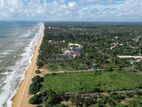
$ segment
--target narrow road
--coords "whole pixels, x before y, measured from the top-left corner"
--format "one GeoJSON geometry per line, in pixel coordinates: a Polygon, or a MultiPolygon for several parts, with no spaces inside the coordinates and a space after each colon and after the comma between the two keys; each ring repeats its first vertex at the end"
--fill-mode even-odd
{"type": "Polygon", "coordinates": [[[122,90],[108,91],[97,92],[91,93],[82,93],[80,94],[71,92],[65,93],[65,96],[67,96],[71,97],[73,94],[73,96],[77,96],[90,97],[96,96],[102,94],[111,94],[115,92],[116,93],[120,94],[121,93],[134,94],[137,92],[141,93],[142,95],[142,89],[137,89],[139,90],[134,89],[130,89],[128,90],[122,90]]]}

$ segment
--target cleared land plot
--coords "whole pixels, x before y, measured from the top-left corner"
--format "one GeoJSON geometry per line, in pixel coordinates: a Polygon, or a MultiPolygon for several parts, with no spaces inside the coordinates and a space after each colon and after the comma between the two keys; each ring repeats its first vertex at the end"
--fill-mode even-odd
{"type": "Polygon", "coordinates": [[[57,92],[93,92],[99,89],[100,90],[114,90],[129,89],[133,89],[138,87],[142,87],[142,75],[140,75],[135,72],[123,71],[125,72],[88,72],[72,73],[58,74],[50,75],[52,74],[45,75],[42,89],[40,90],[44,91],[50,89],[51,89],[57,92]]]}

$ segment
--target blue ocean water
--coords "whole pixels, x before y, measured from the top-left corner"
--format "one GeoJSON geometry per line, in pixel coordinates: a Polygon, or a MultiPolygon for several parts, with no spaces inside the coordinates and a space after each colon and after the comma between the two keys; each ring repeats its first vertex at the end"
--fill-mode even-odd
{"type": "Polygon", "coordinates": [[[0,22],[0,107],[11,107],[11,99],[15,93],[16,90],[15,90],[19,84],[19,83],[23,78],[25,72],[30,63],[32,56],[34,48],[40,36],[40,33],[43,29],[43,24],[38,22],[0,22]]]}

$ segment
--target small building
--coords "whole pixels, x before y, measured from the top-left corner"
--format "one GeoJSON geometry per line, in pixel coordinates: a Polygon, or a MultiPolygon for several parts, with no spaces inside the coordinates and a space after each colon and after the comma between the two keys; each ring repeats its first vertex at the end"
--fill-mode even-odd
{"type": "Polygon", "coordinates": [[[65,50],[63,54],[66,55],[71,55],[72,53],[72,51],[70,50],[65,50]]]}
{"type": "Polygon", "coordinates": [[[83,47],[79,44],[75,43],[76,44],[70,43],[69,42],[68,47],[77,47],[81,48],[83,47]]]}

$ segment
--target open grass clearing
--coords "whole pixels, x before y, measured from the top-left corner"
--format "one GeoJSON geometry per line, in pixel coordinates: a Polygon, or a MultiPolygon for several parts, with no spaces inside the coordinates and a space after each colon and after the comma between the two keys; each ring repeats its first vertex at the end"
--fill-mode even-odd
{"type": "Polygon", "coordinates": [[[99,89],[100,90],[114,90],[129,89],[133,89],[138,87],[142,87],[142,76],[135,72],[126,71],[122,72],[103,72],[97,71],[99,72],[82,72],[74,73],[50,74],[45,75],[44,78],[43,86],[41,90],[41,91],[45,91],[46,90],[51,89],[57,92],[94,92],[99,89]]]}

